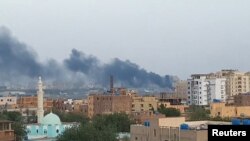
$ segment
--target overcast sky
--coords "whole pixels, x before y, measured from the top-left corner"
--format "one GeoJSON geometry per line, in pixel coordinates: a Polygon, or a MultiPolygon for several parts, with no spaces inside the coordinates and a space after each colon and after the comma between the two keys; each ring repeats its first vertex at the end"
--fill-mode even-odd
{"type": "Polygon", "coordinates": [[[0,0],[0,26],[5,26],[11,30],[15,37],[24,42],[34,49],[38,54],[41,61],[53,58],[60,61],[69,56],[71,49],[75,48],[88,54],[92,54],[104,62],[108,62],[113,58],[117,57],[123,60],[127,59],[139,65],[149,71],[153,71],[162,75],[166,74],[177,75],[183,79],[185,79],[193,73],[204,73],[226,69],[238,69],[244,71],[250,70],[250,0],[0,0]]]}

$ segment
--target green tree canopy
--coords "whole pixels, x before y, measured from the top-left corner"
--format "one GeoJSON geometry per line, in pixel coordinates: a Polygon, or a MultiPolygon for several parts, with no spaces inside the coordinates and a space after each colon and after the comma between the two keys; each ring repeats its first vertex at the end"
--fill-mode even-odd
{"type": "Polygon", "coordinates": [[[94,117],[91,121],[84,123],[80,124],[80,126],[68,129],[61,135],[58,137],[58,141],[116,141],[116,139],[117,133],[122,132],[129,132],[130,130],[130,125],[135,122],[133,122],[127,114],[123,113],[114,113],[116,114],[106,115],[101,115],[94,117]]]}
{"type": "Polygon", "coordinates": [[[189,120],[195,121],[193,120],[208,120],[209,118],[209,110],[206,110],[205,107],[201,106],[197,106],[193,105],[189,107],[188,116],[189,116],[189,120]]]}
{"type": "Polygon", "coordinates": [[[177,117],[181,115],[180,111],[178,109],[172,108],[166,108],[162,103],[158,109],[158,112],[163,114],[167,117],[177,117]]]}

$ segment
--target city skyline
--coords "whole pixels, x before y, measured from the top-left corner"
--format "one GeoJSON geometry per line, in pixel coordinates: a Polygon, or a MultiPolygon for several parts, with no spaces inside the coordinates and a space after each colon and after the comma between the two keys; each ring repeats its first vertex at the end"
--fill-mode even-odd
{"type": "Polygon", "coordinates": [[[248,39],[250,32],[249,21],[250,23],[250,11],[248,6],[250,2],[246,1],[236,2],[230,0],[224,1],[202,1],[193,0],[188,2],[182,1],[165,1],[161,0],[157,1],[142,0],[134,1],[117,1],[112,0],[106,1],[99,1],[91,0],[81,1],[77,0],[73,2],[63,0],[45,1],[34,1],[30,0],[26,1],[15,0],[13,1],[0,1],[0,25],[9,28],[16,38],[33,48],[38,53],[40,61],[45,61],[51,58],[61,61],[69,57],[71,49],[75,48],[89,55],[95,56],[105,63],[109,62],[114,58],[119,58],[122,60],[129,60],[150,72],[150,71],[164,75],[176,75],[183,79],[189,78],[192,73],[201,73],[214,72],[223,69],[238,69],[242,71],[249,71],[248,60],[250,59],[248,54],[250,42],[248,39]]]}

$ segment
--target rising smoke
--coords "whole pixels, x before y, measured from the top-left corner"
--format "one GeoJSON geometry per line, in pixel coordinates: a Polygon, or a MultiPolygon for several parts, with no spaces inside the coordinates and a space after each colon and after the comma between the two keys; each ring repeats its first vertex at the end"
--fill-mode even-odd
{"type": "Polygon", "coordinates": [[[5,85],[10,84],[21,85],[26,84],[33,83],[39,75],[43,76],[46,80],[48,82],[52,84],[65,85],[69,87],[78,87],[87,86],[90,84],[103,87],[108,87],[108,80],[110,75],[113,75],[115,79],[115,84],[119,86],[139,88],[172,88],[172,76],[167,75],[163,77],[157,74],[152,72],[148,72],[137,65],[129,61],[123,61],[117,58],[113,59],[110,63],[104,64],[95,57],[93,56],[87,55],[82,52],[73,48],[69,58],[66,58],[62,64],[52,59],[44,63],[39,61],[36,53],[28,46],[12,36],[10,31],[4,27],[0,27],[0,85],[5,85]]]}

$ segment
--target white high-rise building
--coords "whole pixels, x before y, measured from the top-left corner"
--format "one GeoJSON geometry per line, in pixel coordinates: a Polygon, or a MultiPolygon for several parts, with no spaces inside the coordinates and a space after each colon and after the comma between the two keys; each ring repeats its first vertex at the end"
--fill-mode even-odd
{"type": "Polygon", "coordinates": [[[207,78],[208,84],[208,104],[209,104],[214,101],[217,100],[223,102],[227,101],[226,100],[226,78],[209,78],[208,80],[207,78]]]}
{"type": "Polygon", "coordinates": [[[44,116],[43,101],[43,97],[44,93],[43,88],[44,88],[43,83],[41,79],[41,77],[39,77],[38,86],[37,85],[38,89],[37,94],[38,102],[38,106],[37,113],[38,121],[37,119],[38,123],[41,123],[44,116]]]}
{"type": "Polygon", "coordinates": [[[207,75],[208,74],[196,74],[191,76],[191,79],[188,79],[188,104],[191,105],[207,105],[213,102],[214,100],[225,101],[226,97],[225,89],[226,89],[225,85],[226,83],[226,79],[224,78],[219,78],[207,75]]]}
{"type": "Polygon", "coordinates": [[[196,74],[198,75],[192,75],[190,80],[189,78],[188,81],[188,105],[207,105],[208,101],[207,103],[208,98],[207,93],[208,89],[207,88],[208,83],[206,79],[206,75],[200,74],[196,74]]]}

